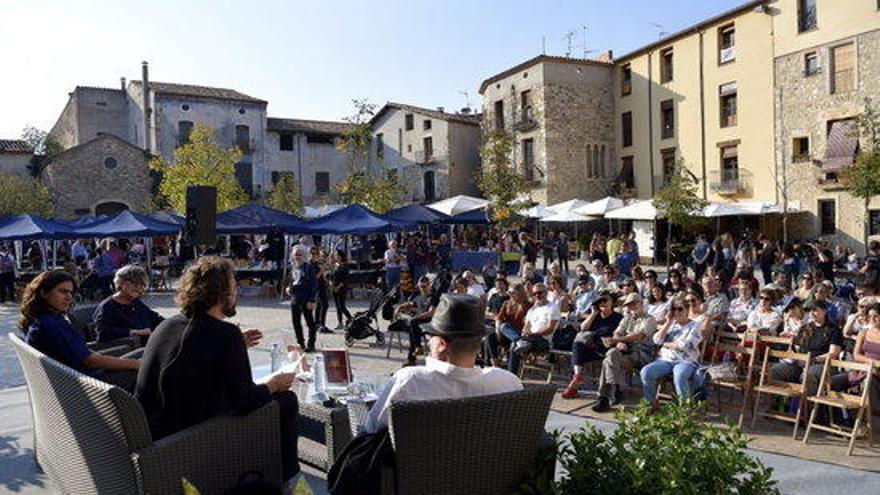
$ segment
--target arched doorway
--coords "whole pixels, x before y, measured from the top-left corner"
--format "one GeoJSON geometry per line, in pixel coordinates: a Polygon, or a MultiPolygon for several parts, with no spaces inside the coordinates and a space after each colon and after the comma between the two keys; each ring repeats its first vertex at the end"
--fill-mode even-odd
{"type": "Polygon", "coordinates": [[[436,197],[435,188],[435,171],[428,171],[424,173],[423,181],[423,185],[424,197],[425,201],[434,201],[436,197]]]}
{"type": "Polygon", "coordinates": [[[112,216],[129,209],[129,208],[126,204],[119,202],[109,201],[98,204],[95,208],[95,215],[98,216],[104,215],[108,216],[112,216]]]}

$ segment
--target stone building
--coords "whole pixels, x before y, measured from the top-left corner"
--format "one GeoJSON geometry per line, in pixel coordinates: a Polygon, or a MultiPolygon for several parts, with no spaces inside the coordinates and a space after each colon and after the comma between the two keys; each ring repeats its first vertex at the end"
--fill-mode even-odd
{"type": "Polygon", "coordinates": [[[30,167],[34,156],[34,150],[27,142],[20,140],[10,140],[0,139],[0,173],[15,175],[24,178],[30,178],[32,175],[30,171],[30,167]]]}
{"type": "Polygon", "coordinates": [[[861,140],[854,119],[865,110],[865,98],[872,98],[875,106],[880,104],[880,6],[872,0],[854,0],[846,2],[817,1],[798,4],[796,0],[779,0],[775,6],[780,10],[774,19],[774,31],[777,38],[774,65],[777,92],[775,101],[776,131],[776,157],[783,201],[800,209],[800,214],[792,215],[788,223],[790,236],[794,238],[813,238],[824,236],[860,248],[862,244],[864,222],[869,221],[871,239],[880,239],[880,197],[871,198],[866,212],[864,200],[851,195],[839,181],[839,175],[844,168],[852,165],[861,140]]]}
{"type": "Polygon", "coordinates": [[[40,177],[54,198],[57,218],[71,219],[85,214],[110,215],[126,209],[141,211],[147,207],[150,200],[151,180],[148,167],[149,154],[142,149],[113,134],[104,134],[60,152],[42,164],[40,177]]]}
{"type": "Polygon", "coordinates": [[[295,119],[274,118],[270,117],[267,121],[267,134],[265,138],[265,158],[272,186],[276,183],[283,172],[292,173],[300,185],[304,204],[309,205],[332,204],[339,202],[339,194],[336,185],[346,178],[348,167],[346,155],[337,149],[336,141],[354,126],[346,123],[295,119]]]}
{"type": "Polygon", "coordinates": [[[614,127],[613,67],[609,54],[602,60],[585,60],[541,55],[484,80],[479,91],[483,98],[483,132],[502,130],[514,137],[513,164],[533,184],[532,199],[545,205],[573,199],[598,199],[614,192],[620,173],[615,146],[614,127]]]}
{"type": "Polygon", "coordinates": [[[371,119],[373,138],[371,157],[371,166],[389,168],[397,171],[406,190],[405,201],[420,202],[431,202],[457,195],[467,195],[476,196],[480,194],[475,184],[475,179],[480,167],[480,150],[481,137],[479,116],[471,114],[449,113],[440,108],[434,110],[398,103],[389,102],[371,119]]]}

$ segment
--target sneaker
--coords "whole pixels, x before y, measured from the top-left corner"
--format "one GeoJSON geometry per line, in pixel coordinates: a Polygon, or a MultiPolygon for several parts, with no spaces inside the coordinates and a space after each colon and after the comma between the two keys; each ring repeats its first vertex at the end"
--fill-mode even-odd
{"type": "Polygon", "coordinates": [[[600,413],[609,412],[611,409],[608,398],[604,397],[600,397],[597,403],[590,408],[595,412],[600,413]]]}
{"type": "Polygon", "coordinates": [[[325,333],[323,334],[332,333],[334,332],[324,325],[321,325],[318,330],[319,333],[325,333]]]}
{"type": "Polygon", "coordinates": [[[579,387],[584,381],[583,376],[577,374],[573,376],[571,381],[565,390],[561,393],[561,397],[565,399],[571,399],[576,398],[579,392],[579,387]]]}

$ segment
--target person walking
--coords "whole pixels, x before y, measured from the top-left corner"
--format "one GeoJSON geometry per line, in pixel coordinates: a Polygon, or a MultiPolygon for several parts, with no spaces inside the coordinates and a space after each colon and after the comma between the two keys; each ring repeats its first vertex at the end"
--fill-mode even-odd
{"type": "Polygon", "coordinates": [[[338,323],[336,329],[338,330],[344,328],[343,319],[343,315],[346,319],[346,323],[352,320],[352,316],[346,306],[347,293],[349,288],[348,284],[349,270],[347,264],[347,257],[343,250],[337,249],[333,255],[333,267],[329,276],[330,285],[334,300],[338,323]]]}
{"type": "Polygon", "coordinates": [[[296,335],[297,343],[308,352],[313,352],[315,348],[316,334],[316,328],[313,313],[316,306],[316,299],[318,286],[317,281],[317,271],[314,265],[306,261],[306,255],[308,251],[297,246],[294,250],[292,257],[291,276],[291,282],[286,291],[291,298],[291,313],[293,328],[296,335]],[[308,331],[308,342],[307,344],[303,333],[302,322],[304,318],[308,331]]]}
{"type": "Polygon", "coordinates": [[[8,301],[14,302],[15,298],[14,290],[15,276],[15,263],[13,258],[5,244],[0,244],[0,303],[4,303],[8,301]]]}

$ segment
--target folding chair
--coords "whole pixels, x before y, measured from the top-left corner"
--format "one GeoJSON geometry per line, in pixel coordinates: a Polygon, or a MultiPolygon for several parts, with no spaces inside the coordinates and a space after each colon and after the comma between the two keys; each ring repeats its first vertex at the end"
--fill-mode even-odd
{"type": "MultiPolygon", "coordinates": [[[[796,439],[798,429],[804,407],[807,371],[812,363],[811,355],[796,352],[775,350],[771,348],[767,348],[764,353],[759,385],[754,388],[755,398],[750,428],[754,429],[755,420],[759,416],[772,418],[794,423],[793,439],[796,439]],[[770,376],[770,369],[771,359],[788,359],[802,364],[802,377],[799,383],[792,383],[773,380],[770,376]],[[771,412],[759,412],[761,394],[779,397],[795,398],[799,400],[797,411],[794,417],[788,415],[771,412]]],[[[766,339],[759,335],[756,342],[757,348],[766,339]]]]}
{"type": "MultiPolygon", "coordinates": [[[[672,401],[677,398],[673,382],[672,374],[668,374],[660,379],[657,384],[657,399],[666,400],[672,401]],[[668,388],[669,392],[663,391],[668,388]]],[[[711,330],[703,333],[699,348],[699,356],[704,359],[709,348],[709,343],[714,341],[716,332],[711,330]]]]}
{"type": "Polygon", "coordinates": [[[873,439],[874,435],[869,401],[868,399],[875,369],[874,364],[849,361],[833,360],[827,359],[824,364],[817,395],[806,398],[813,405],[803,442],[808,443],[811,430],[816,429],[829,433],[849,438],[849,443],[847,455],[851,456],[862,422],[866,420],[868,427],[868,443],[871,448],[874,444],[873,439]],[[830,426],[816,424],[815,420],[820,404],[842,409],[857,409],[854,426],[850,428],[835,424],[830,418],[830,426]],[[861,384],[861,394],[855,394],[831,390],[832,374],[834,368],[845,372],[859,371],[867,374],[861,384]]]}
{"type": "Polygon", "coordinates": [[[715,390],[717,408],[720,414],[723,406],[739,406],[739,413],[737,425],[741,428],[749,396],[752,392],[756,351],[755,347],[746,347],[741,344],[744,334],[722,335],[729,332],[721,332],[716,336],[715,351],[715,356],[722,356],[715,361],[718,365],[726,361],[731,362],[736,375],[728,378],[718,378],[711,380],[715,390]],[[721,395],[721,388],[739,391],[741,395],[740,403],[723,401],[721,395]],[[734,337],[740,340],[740,344],[731,344],[726,340],[734,337]]]}

